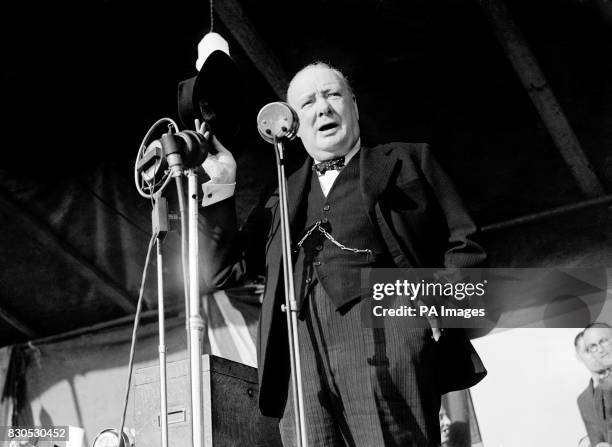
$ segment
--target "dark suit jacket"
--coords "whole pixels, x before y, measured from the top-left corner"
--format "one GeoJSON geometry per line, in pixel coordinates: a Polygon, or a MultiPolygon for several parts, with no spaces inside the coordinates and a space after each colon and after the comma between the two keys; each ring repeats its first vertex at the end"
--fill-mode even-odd
{"type": "MultiPolygon", "coordinates": [[[[395,267],[477,267],[482,265],[486,257],[482,249],[472,238],[477,230],[454,187],[437,163],[425,143],[390,143],[372,148],[362,148],[360,156],[360,190],[364,207],[373,224],[379,228],[393,260],[395,267]]],[[[281,416],[284,407],[289,376],[289,365],[285,315],[281,312],[284,290],[282,278],[282,252],[278,195],[273,195],[266,203],[252,214],[241,231],[236,228],[234,201],[229,199],[204,208],[204,233],[201,243],[206,281],[213,287],[224,287],[242,273],[252,265],[263,265],[266,282],[259,326],[258,347],[258,363],[260,394],[260,409],[264,415],[281,416]]],[[[310,157],[300,169],[288,178],[289,216],[293,225],[302,200],[312,161],[310,157]]],[[[467,351],[464,356],[470,366],[468,374],[483,374],[484,368],[467,339],[467,351]]],[[[462,374],[451,370],[451,375],[462,374]]]]}
{"type": "Polygon", "coordinates": [[[603,406],[602,395],[602,390],[594,388],[592,378],[588,385],[578,398],[578,405],[590,442],[593,447],[600,442],[608,442],[607,436],[608,434],[608,425],[604,419],[603,411],[605,411],[603,406]]]}

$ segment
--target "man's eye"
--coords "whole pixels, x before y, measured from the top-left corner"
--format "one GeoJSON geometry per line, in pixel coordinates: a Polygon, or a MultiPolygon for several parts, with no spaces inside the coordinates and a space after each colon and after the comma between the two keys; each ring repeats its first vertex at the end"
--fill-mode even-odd
{"type": "Polygon", "coordinates": [[[304,108],[312,104],[313,102],[312,100],[308,100],[302,103],[301,108],[304,108]]]}
{"type": "Polygon", "coordinates": [[[339,97],[341,96],[340,92],[330,92],[328,95],[328,96],[333,97],[339,97]]]}

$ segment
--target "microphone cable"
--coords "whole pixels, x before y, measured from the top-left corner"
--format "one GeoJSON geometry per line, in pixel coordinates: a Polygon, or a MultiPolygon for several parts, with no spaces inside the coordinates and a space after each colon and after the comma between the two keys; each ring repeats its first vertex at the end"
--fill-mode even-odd
{"type": "Polygon", "coordinates": [[[152,234],[148,247],[144,268],[143,270],[139,294],[133,328],[130,351],[127,380],[122,415],[118,433],[119,443],[119,447],[125,447],[123,444],[123,432],[129,398],[134,361],[136,337],[139,324],[143,301],[145,284],[152,250],[158,235],[156,234],[152,234]]]}

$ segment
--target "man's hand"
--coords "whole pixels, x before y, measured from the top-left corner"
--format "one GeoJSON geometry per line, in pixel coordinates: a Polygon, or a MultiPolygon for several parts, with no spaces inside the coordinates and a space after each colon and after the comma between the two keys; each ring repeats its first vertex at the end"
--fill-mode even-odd
{"type": "Polygon", "coordinates": [[[206,159],[202,164],[202,167],[206,173],[211,178],[210,183],[217,184],[231,184],[235,183],[236,173],[236,163],[234,158],[230,151],[221,144],[213,134],[210,141],[218,153],[214,154],[209,153],[206,159]]]}

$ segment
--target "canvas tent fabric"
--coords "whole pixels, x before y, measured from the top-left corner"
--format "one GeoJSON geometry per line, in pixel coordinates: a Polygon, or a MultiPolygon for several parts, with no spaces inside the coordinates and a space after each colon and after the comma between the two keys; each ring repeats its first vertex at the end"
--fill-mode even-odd
{"type": "MultiPolygon", "coordinates": [[[[54,343],[32,344],[2,349],[1,379],[14,380],[18,378],[7,375],[9,351],[19,352],[11,361],[23,363],[24,367],[20,374],[24,388],[24,394],[20,395],[19,411],[12,415],[15,401],[3,400],[0,408],[3,417],[17,421],[22,425],[46,426],[55,425],[71,425],[85,428],[85,445],[90,445],[97,433],[103,429],[119,426],[123,406],[132,327],[124,327],[83,335],[54,343]]],[[[254,340],[259,309],[259,304],[229,297],[224,291],[206,297],[209,312],[207,318],[209,344],[205,344],[203,351],[254,366],[255,354],[254,340]]],[[[137,340],[134,371],[158,364],[158,329],[156,320],[141,326],[137,340]]],[[[186,327],[184,317],[177,317],[166,321],[167,362],[173,362],[187,358],[186,341],[186,327]]],[[[135,430],[134,411],[134,382],[132,382],[125,427],[135,430]]],[[[2,387],[7,390],[8,382],[2,387]]]]}
{"type": "MultiPolygon", "coordinates": [[[[35,336],[27,336],[8,324],[0,326],[0,343],[6,344],[55,334],[124,316],[134,312],[150,231],[150,204],[143,199],[139,200],[124,176],[110,166],[64,178],[56,177],[49,173],[49,177],[14,176],[0,171],[0,197],[4,206],[0,207],[3,229],[0,233],[0,242],[3,252],[0,262],[2,289],[2,308],[30,329],[35,336]],[[121,306],[112,298],[113,290],[122,291],[124,299],[121,306]]],[[[175,235],[170,235],[165,245],[167,277],[166,297],[168,305],[177,302],[181,292],[179,288],[180,268],[175,235]]],[[[151,274],[145,295],[145,309],[154,308],[156,299],[155,278],[151,274]]]]}
{"type": "MultiPolygon", "coordinates": [[[[0,346],[52,335],[131,315],[135,312],[142,271],[151,233],[151,202],[139,196],[134,184],[133,161],[125,161],[124,155],[120,161],[100,163],[94,160],[77,168],[59,168],[57,163],[26,165],[21,169],[0,169],[0,321],[9,324],[0,324],[0,346]]],[[[179,228],[178,220],[171,220],[171,230],[163,240],[165,304],[167,309],[184,307],[179,228]]],[[[244,176],[237,186],[237,218],[242,222],[266,185],[244,176]]],[[[153,255],[144,296],[144,310],[157,308],[156,261],[153,255]]],[[[177,216],[178,212],[175,188],[173,184],[163,193],[168,199],[169,214],[177,216]]],[[[207,293],[206,285],[201,283],[201,293],[207,293]]],[[[254,154],[243,154],[246,160],[254,154]]]]}
{"type": "Polygon", "coordinates": [[[0,395],[0,424],[3,426],[8,426],[13,425],[14,404],[15,402],[13,388],[7,381],[13,379],[9,377],[9,368],[12,352],[12,347],[5,347],[0,349],[0,389],[2,392],[0,395]]]}

